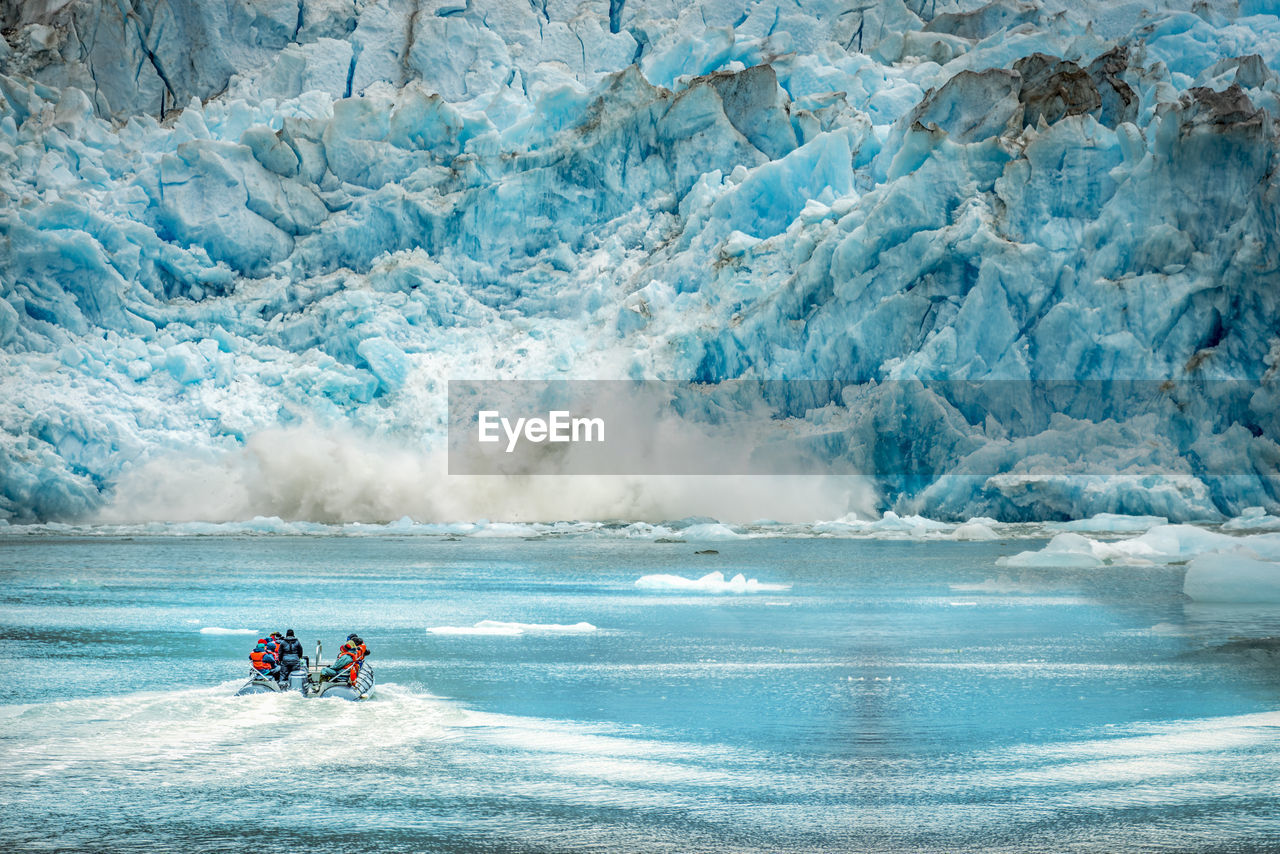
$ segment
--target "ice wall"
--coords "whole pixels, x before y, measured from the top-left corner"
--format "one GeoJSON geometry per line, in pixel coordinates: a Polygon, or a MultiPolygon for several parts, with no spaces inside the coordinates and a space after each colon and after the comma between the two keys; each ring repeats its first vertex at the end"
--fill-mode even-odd
{"type": "MultiPolygon", "coordinates": [[[[952,476],[881,480],[881,506],[945,517],[1064,518],[1111,512],[1193,519],[1278,503],[1276,397],[1265,389],[1225,405],[1211,390],[1219,379],[1273,380],[1280,359],[1275,126],[1280,94],[1280,4],[1265,2],[819,2],[412,0],[36,0],[0,10],[0,519],[82,518],[160,478],[201,472],[190,515],[291,515],[311,503],[244,480],[268,475],[254,438],[303,425],[398,451],[292,454],[289,468],[325,471],[326,517],[398,517],[397,508],[366,499],[344,506],[344,458],[368,481],[374,456],[400,479],[440,447],[446,378],[834,379],[828,398],[771,402],[824,434],[819,452],[844,460],[890,452],[952,476]],[[1103,399],[1078,420],[976,413],[957,401],[882,383],[908,379],[1169,379],[1173,390],[1139,409],[1103,399]],[[252,509],[219,498],[228,492],[258,496],[252,509]]],[[[450,518],[447,490],[414,513],[450,518]]]]}

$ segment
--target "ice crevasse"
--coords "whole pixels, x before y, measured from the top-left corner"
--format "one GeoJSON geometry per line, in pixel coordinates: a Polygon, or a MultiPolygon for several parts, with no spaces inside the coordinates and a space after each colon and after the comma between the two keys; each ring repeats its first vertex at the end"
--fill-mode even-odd
{"type": "MultiPolygon", "coordinates": [[[[0,520],[89,519],[117,500],[123,483],[174,453],[204,459],[212,472],[237,453],[269,469],[263,434],[304,423],[428,451],[440,445],[448,377],[826,380],[825,393],[769,403],[822,437],[812,452],[916,475],[879,479],[880,508],[947,518],[1050,519],[1119,513],[1216,520],[1255,506],[1276,513],[1280,267],[1275,118],[1280,111],[1280,2],[921,2],[581,0],[218,0],[41,0],[4,6],[0,26],[0,520]],[[1081,380],[1068,415],[1020,405],[980,413],[910,380],[1081,380]],[[1092,394],[1088,381],[1168,380],[1140,404],[1092,394]]],[[[350,510],[277,487],[256,487],[254,513],[330,521],[350,510]]],[[[401,513],[371,505],[355,517],[397,518],[401,513]]],[[[218,482],[242,488],[252,465],[218,482]]]]}

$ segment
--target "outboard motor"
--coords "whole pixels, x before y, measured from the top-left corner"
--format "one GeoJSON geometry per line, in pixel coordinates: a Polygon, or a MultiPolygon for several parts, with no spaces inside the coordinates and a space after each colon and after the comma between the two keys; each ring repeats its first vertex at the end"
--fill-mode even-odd
{"type": "Polygon", "coordinates": [[[306,669],[295,669],[288,674],[288,690],[303,692],[308,678],[308,673],[306,669]]]}

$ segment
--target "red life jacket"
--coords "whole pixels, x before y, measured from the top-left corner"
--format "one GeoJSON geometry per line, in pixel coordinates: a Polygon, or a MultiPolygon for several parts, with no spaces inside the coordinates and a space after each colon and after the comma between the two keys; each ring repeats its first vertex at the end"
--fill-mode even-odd
{"type": "Polygon", "coordinates": [[[353,659],[351,664],[338,671],[338,676],[345,676],[348,682],[353,685],[356,684],[360,664],[363,658],[358,648],[353,649],[349,648],[340,652],[339,659],[343,653],[350,655],[353,659]]]}
{"type": "Polygon", "coordinates": [[[266,651],[260,651],[254,650],[249,656],[253,668],[261,672],[266,672],[272,670],[274,659],[272,655],[273,662],[267,662],[265,659],[270,653],[266,651]]]}

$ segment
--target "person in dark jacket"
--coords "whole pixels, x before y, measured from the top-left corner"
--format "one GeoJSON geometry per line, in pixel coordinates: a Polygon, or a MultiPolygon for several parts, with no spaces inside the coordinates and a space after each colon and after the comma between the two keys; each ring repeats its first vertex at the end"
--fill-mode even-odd
{"type": "Polygon", "coordinates": [[[288,629],[284,637],[279,639],[279,648],[280,664],[286,674],[297,668],[304,657],[301,642],[296,638],[292,629],[288,629]]]}

